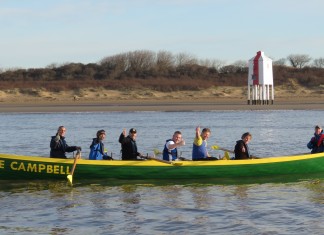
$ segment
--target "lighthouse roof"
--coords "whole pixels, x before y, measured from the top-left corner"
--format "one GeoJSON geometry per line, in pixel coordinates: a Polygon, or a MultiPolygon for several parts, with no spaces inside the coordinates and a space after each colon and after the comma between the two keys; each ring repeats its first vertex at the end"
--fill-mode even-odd
{"type": "Polygon", "coordinates": [[[259,60],[263,60],[264,61],[269,60],[267,61],[272,61],[272,59],[271,59],[265,55],[263,51],[258,51],[256,56],[252,57],[249,61],[252,61],[256,58],[254,57],[259,57],[259,60]]]}

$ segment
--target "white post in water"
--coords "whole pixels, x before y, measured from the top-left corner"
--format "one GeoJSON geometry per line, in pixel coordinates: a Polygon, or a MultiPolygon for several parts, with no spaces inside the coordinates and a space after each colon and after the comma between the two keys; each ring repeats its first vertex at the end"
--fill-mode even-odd
{"type": "Polygon", "coordinates": [[[248,104],[256,105],[273,104],[274,100],[274,90],[273,79],[272,60],[268,57],[264,55],[264,52],[258,51],[256,56],[249,60],[248,83],[248,104]]]}

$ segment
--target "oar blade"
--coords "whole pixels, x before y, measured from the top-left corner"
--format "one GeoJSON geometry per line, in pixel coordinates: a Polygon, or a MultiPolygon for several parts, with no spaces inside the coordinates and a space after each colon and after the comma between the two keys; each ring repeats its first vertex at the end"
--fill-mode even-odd
{"type": "Polygon", "coordinates": [[[73,176],[71,175],[67,175],[67,178],[70,185],[72,186],[73,185],[72,181],[73,183],[73,176]]]}
{"type": "Polygon", "coordinates": [[[153,149],[154,155],[158,155],[162,153],[157,149],[153,149]]]}
{"type": "Polygon", "coordinates": [[[172,165],[177,166],[182,166],[184,164],[181,162],[172,162],[172,165]]]}
{"type": "Polygon", "coordinates": [[[210,147],[214,150],[219,150],[219,146],[215,145],[214,145],[210,147]]]}
{"type": "Polygon", "coordinates": [[[224,157],[226,160],[230,160],[230,157],[229,152],[225,151],[224,156],[224,157]]]}

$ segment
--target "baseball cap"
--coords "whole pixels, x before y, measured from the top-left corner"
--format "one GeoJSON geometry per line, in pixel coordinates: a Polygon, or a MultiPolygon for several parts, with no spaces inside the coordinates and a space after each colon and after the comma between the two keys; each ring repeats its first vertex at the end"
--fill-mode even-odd
{"type": "Polygon", "coordinates": [[[323,128],[319,125],[317,125],[316,124],[315,129],[321,129],[323,128]]]}
{"type": "Polygon", "coordinates": [[[129,131],[129,133],[137,133],[136,129],[135,128],[131,128],[129,131]]]}

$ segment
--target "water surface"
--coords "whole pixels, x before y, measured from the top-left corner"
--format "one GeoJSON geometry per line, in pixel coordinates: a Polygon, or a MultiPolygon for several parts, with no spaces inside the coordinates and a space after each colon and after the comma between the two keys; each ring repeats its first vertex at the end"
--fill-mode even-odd
{"type": "MultiPolygon", "coordinates": [[[[72,189],[65,181],[0,181],[0,234],[324,234],[324,184],[322,178],[291,183],[269,183],[265,184],[221,185],[217,181],[172,183],[164,184],[160,182],[118,181],[107,180],[78,182],[72,189]]],[[[1,133],[0,138],[0,152],[48,157],[50,137],[55,134],[58,126],[65,125],[67,129],[66,137],[69,145],[80,145],[83,149],[83,157],[87,158],[91,141],[95,136],[97,130],[103,129],[107,130],[106,146],[117,160],[120,156],[120,146],[117,140],[123,128],[138,128],[138,149],[144,153],[152,153],[155,148],[162,150],[165,140],[171,137],[175,130],[182,131],[187,144],[179,150],[186,156],[190,156],[196,126],[209,127],[213,131],[208,145],[216,144],[222,147],[233,149],[235,143],[245,131],[250,131],[253,136],[250,148],[254,155],[265,157],[308,152],[306,145],[313,134],[313,126],[318,123],[323,123],[324,111],[217,111],[213,112],[124,112],[80,113],[38,113],[18,114],[12,113],[0,114],[1,133]]],[[[209,150],[213,156],[224,154],[220,151],[209,150]]]]}

